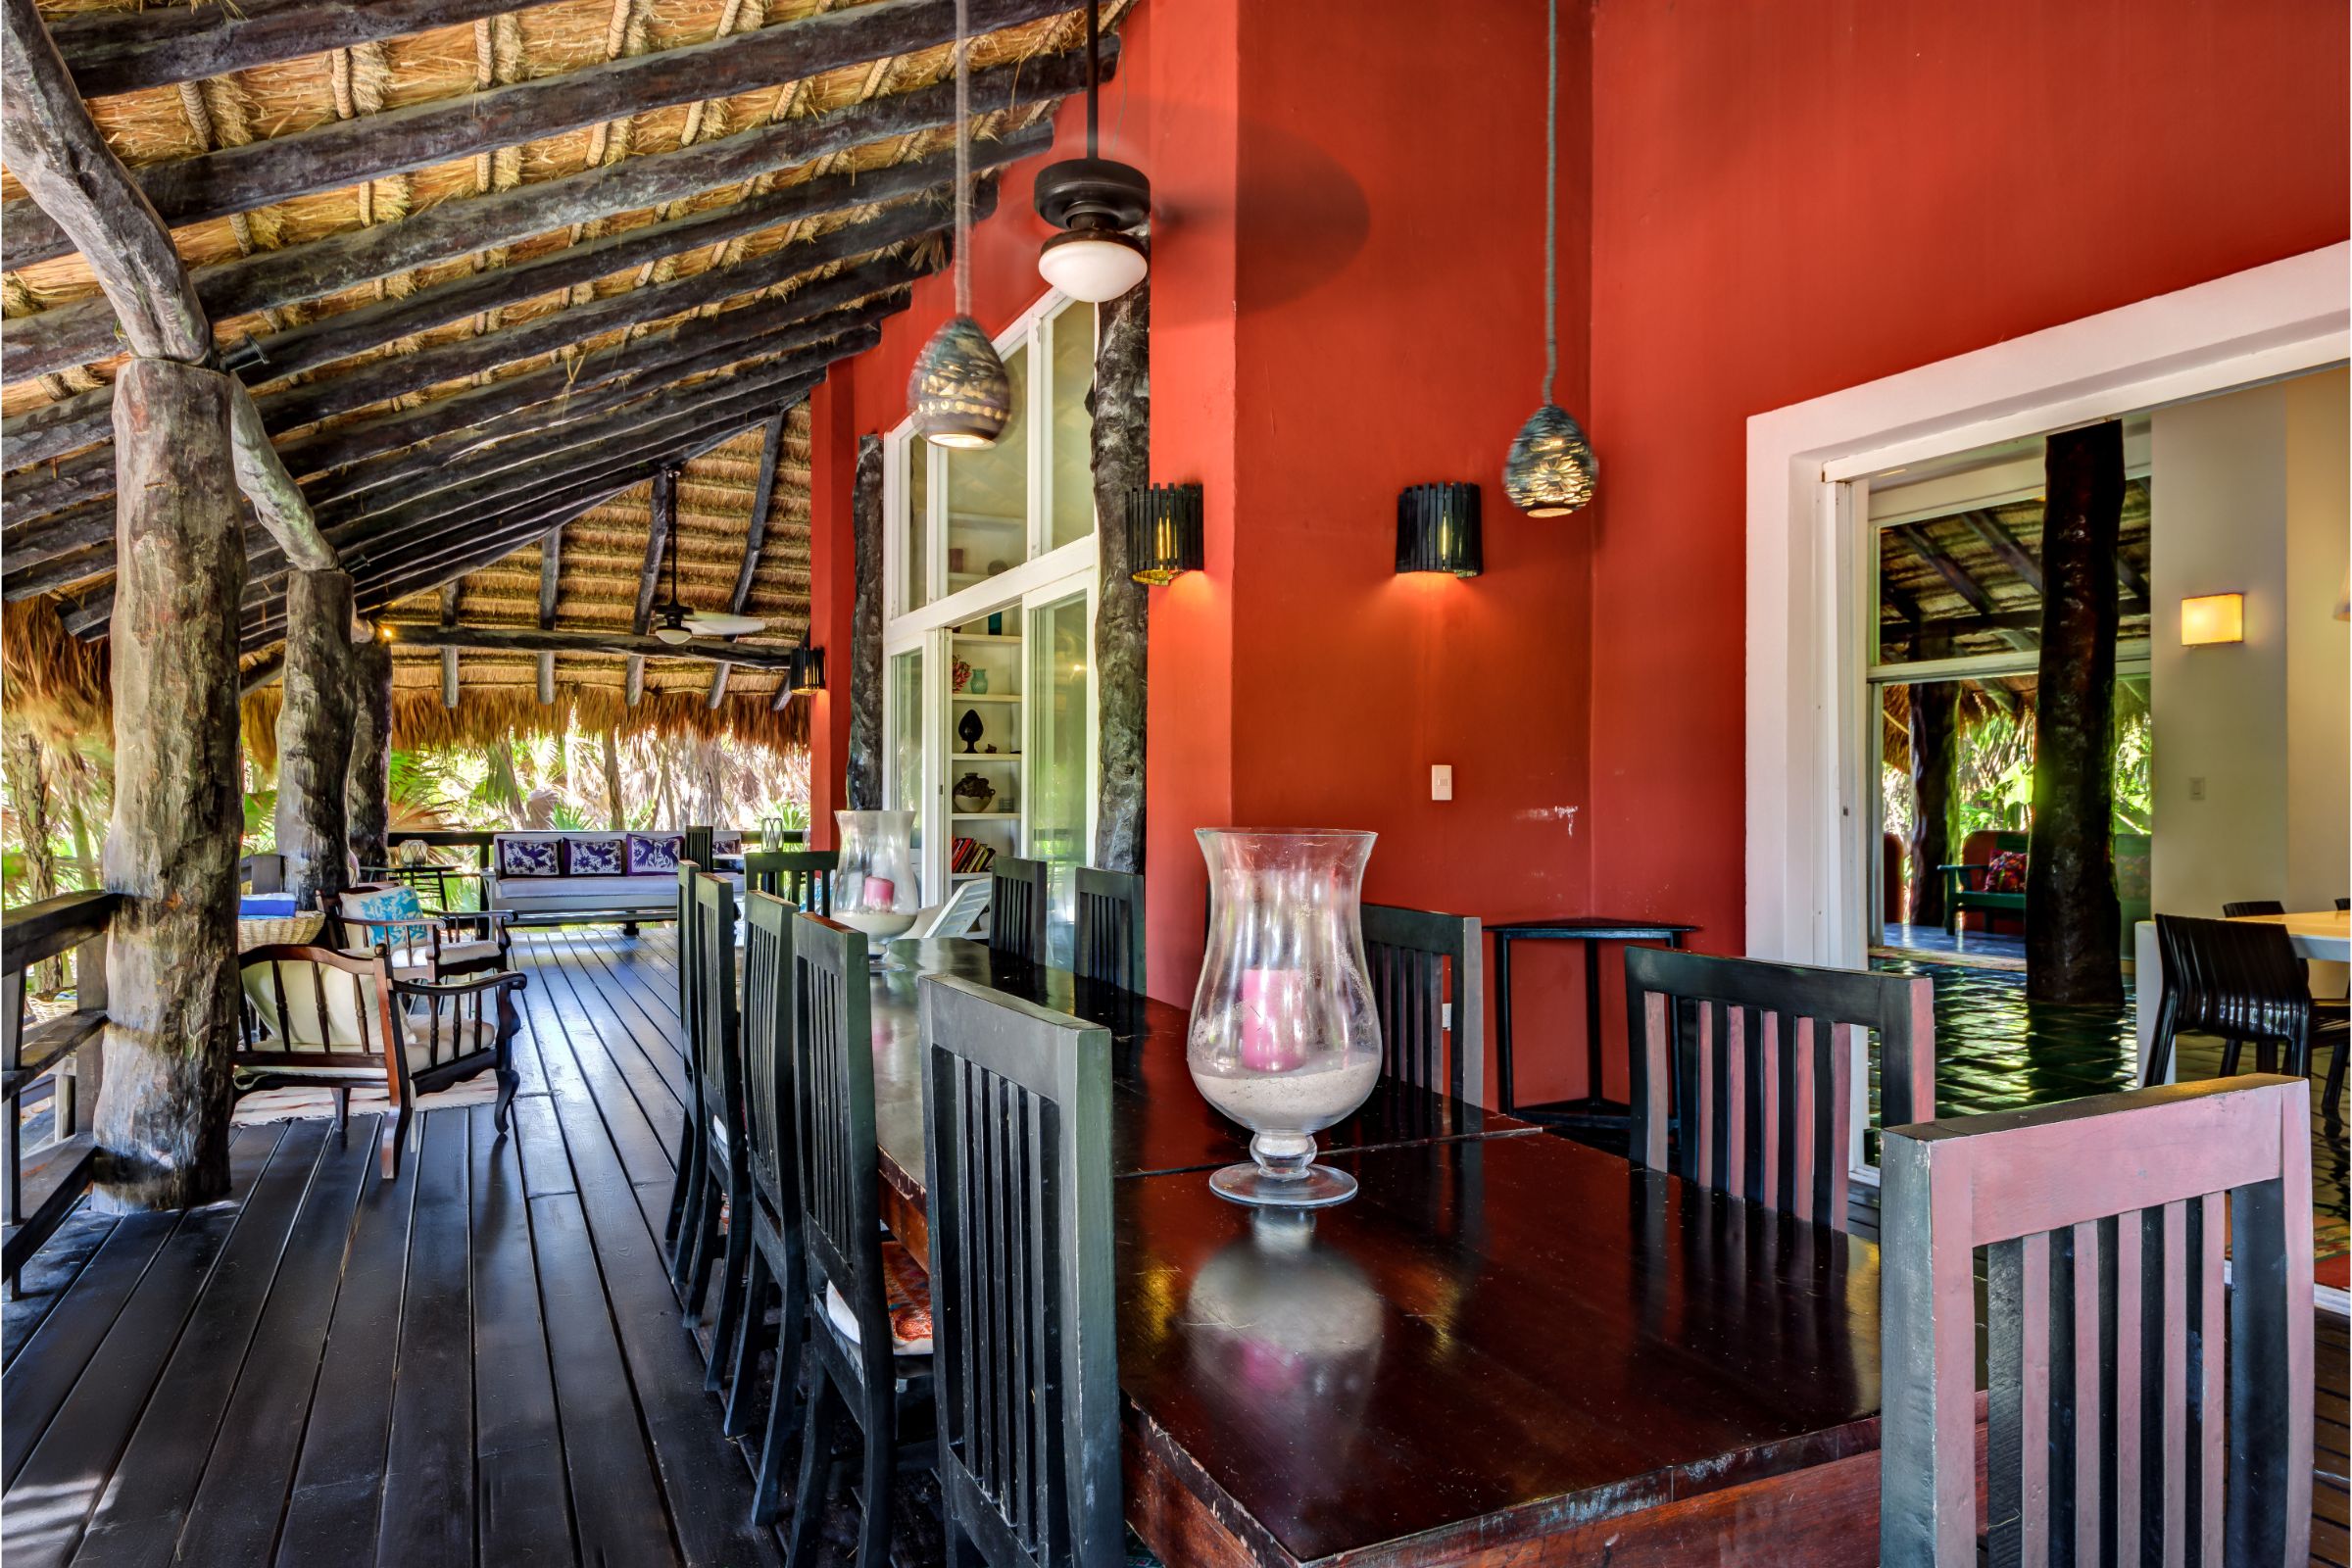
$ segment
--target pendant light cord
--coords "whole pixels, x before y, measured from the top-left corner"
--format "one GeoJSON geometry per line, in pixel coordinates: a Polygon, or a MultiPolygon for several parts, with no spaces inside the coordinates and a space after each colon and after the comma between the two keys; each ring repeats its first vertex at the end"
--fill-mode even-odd
{"type": "Polygon", "coordinates": [[[1087,155],[1090,159],[1099,158],[1099,71],[1100,0],[1089,0],[1087,16],[1087,155]]]}
{"type": "Polygon", "coordinates": [[[956,315],[967,318],[971,315],[970,247],[971,206],[969,137],[968,44],[968,0],[956,0],[956,271],[955,290],[956,315]]]}
{"type": "Polygon", "coordinates": [[[1557,366],[1556,298],[1557,244],[1556,237],[1558,50],[1557,0],[1550,0],[1548,8],[1545,164],[1544,305],[1545,359],[1541,400],[1546,406],[1553,404],[1553,388],[1557,366]]]}

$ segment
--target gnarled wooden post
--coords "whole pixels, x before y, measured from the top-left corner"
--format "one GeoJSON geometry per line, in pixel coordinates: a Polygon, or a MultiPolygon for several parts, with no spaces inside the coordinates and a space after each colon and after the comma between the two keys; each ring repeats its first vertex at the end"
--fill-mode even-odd
{"type": "Polygon", "coordinates": [[[2053,434],[2047,441],[2041,562],[2044,589],[2027,897],[2028,996],[2036,1001],[2120,1004],[2120,911],[2112,857],[2112,722],[2119,610],[2114,566],[2126,477],[2121,423],[2111,422],[2053,434]]]}
{"type": "Polygon", "coordinates": [[[849,676],[850,729],[846,770],[846,797],[851,809],[882,808],[883,622],[883,448],[879,436],[867,435],[859,438],[853,493],[853,554],[855,585],[849,676]]]}
{"type": "Polygon", "coordinates": [[[132,358],[115,380],[118,569],[111,654],[116,754],[114,810],[103,854],[106,887],[127,895],[110,935],[105,1072],[94,1131],[108,1157],[100,1170],[100,1202],[113,1207],[176,1207],[217,1199],[226,1191],[230,1058],[236,1036],[235,922],[243,799],[239,772],[236,611],[245,581],[244,514],[230,455],[230,381],[216,371],[165,360],[132,358]]]}
{"type": "Polygon", "coordinates": [[[351,751],[345,790],[348,840],[354,861],[361,866],[388,864],[389,771],[391,740],[392,662],[390,646],[372,637],[352,650],[353,709],[351,751]]]}
{"type": "Polygon", "coordinates": [[[1133,872],[1144,870],[1149,590],[1132,579],[1124,527],[1126,492],[1149,481],[1149,347],[1150,284],[1148,279],[1116,299],[1100,306],[1095,382],[1088,402],[1092,416],[1092,464],[1098,522],[1101,581],[1095,631],[1095,677],[1098,683],[1099,787],[1095,863],[1102,868],[1133,872]]]}
{"type": "Polygon", "coordinates": [[[277,737],[280,759],[275,819],[277,850],[285,858],[286,885],[301,909],[315,908],[318,894],[336,892],[350,884],[345,798],[352,747],[353,684],[351,669],[352,584],[342,571],[296,571],[289,576],[285,672],[277,737]]]}
{"type": "Polygon", "coordinates": [[[1950,799],[1957,760],[1956,682],[1922,682],[1908,687],[1910,772],[1914,798],[1913,818],[1909,847],[1912,891],[1908,920],[1918,925],[1938,925],[1945,919],[1946,880],[1939,867],[1954,860],[1949,833],[1950,799]]]}

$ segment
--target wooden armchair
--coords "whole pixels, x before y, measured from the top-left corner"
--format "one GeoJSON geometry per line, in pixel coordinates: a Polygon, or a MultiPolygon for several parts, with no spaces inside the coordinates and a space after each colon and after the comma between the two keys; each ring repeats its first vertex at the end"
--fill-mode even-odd
{"type": "Polygon", "coordinates": [[[328,943],[340,949],[386,948],[394,979],[439,981],[462,975],[505,972],[510,966],[509,910],[436,911],[394,909],[392,904],[415,900],[415,890],[399,883],[360,883],[336,893],[318,894],[328,943]]]}
{"type": "Polygon", "coordinates": [[[443,982],[399,979],[383,947],[357,956],[318,946],[270,946],[251,950],[240,956],[241,1039],[232,1060],[236,1094],[276,1087],[326,1087],[334,1092],[338,1127],[347,1122],[350,1089],[382,1079],[393,1105],[380,1147],[383,1177],[395,1178],[417,1098],[490,1070],[500,1086],[493,1120],[504,1133],[519,1078],[512,1066],[512,1042],[520,1025],[514,995],[528,983],[524,975],[502,973],[443,982]]]}

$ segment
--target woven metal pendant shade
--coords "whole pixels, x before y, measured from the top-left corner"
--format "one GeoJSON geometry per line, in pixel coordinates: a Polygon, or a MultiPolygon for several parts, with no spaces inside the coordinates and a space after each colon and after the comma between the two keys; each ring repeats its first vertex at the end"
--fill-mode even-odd
{"type": "Polygon", "coordinates": [[[1397,505],[1396,566],[1396,572],[1438,572],[1467,578],[1483,572],[1482,505],[1480,487],[1473,482],[1415,484],[1400,493],[1397,505]]]}
{"type": "Polygon", "coordinates": [[[1504,490],[1511,503],[1535,517],[1562,515],[1580,510],[1594,497],[1598,463],[1579,422],[1558,406],[1546,403],[1527,420],[1510,447],[1503,471],[1504,490]]]}
{"type": "Polygon", "coordinates": [[[1204,557],[1203,491],[1200,483],[1136,486],[1126,494],[1126,526],[1130,574],[1134,581],[1163,586],[1183,572],[1202,569],[1204,557]]]}
{"type": "Polygon", "coordinates": [[[924,348],[910,373],[907,395],[917,432],[933,444],[954,448],[979,448],[993,445],[1010,418],[1010,386],[1005,367],[986,333],[967,316],[956,316],[944,324],[924,348]]]}

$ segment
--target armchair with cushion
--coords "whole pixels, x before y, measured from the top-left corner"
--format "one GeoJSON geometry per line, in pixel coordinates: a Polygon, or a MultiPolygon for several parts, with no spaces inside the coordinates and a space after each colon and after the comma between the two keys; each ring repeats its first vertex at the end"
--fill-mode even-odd
{"type": "Polygon", "coordinates": [[[357,955],[316,946],[268,946],[240,955],[241,1037],[232,1060],[236,1094],[276,1087],[325,1087],[334,1093],[338,1127],[347,1121],[351,1087],[384,1082],[392,1106],[379,1151],[384,1180],[395,1179],[416,1098],[491,1070],[499,1086],[493,1121],[503,1134],[519,1079],[512,1064],[512,1043],[520,1023],[514,996],[528,983],[522,974],[501,973],[440,983],[396,977],[383,948],[357,955]]]}
{"type": "Polygon", "coordinates": [[[1978,930],[1993,931],[1996,920],[2006,927],[2013,919],[2021,929],[2026,907],[2026,857],[2029,834],[1980,830],[1970,834],[1964,844],[1961,862],[1941,865],[1936,869],[1947,880],[1943,926],[1947,934],[1957,934],[1967,911],[1978,911],[1978,930]]]}
{"type": "Polygon", "coordinates": [[[395,979],[440,981],[460,975],[504,972],[509,966],[508,910],[430,912],[423,910],[416,887],[393,883],[361,883],[336,893],[320,893],[319,906],[326,918],[326,939],[335,947],[350,950],[384,948],[395,979]]]}

